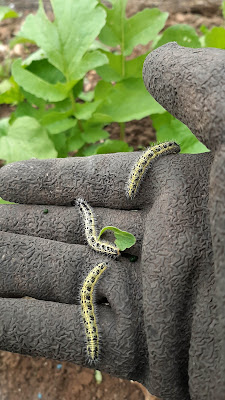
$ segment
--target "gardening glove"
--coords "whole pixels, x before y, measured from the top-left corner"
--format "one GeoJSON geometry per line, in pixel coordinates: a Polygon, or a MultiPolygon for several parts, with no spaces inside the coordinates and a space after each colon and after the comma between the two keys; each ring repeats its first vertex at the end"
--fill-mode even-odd
{"type": "MultiPolygon", "coordinates": [[[[154,394],[166,400],[191,399],[195,400],[210,399],[218,383],[217,378],[220,342],[214,331],[218,325],[218,300],[215,295],[214,272],[211,239],[212,229],[208,204],[209,178],[213,155],[209,153],[194,155],[168,155],[155,161],[142,184],[137,197],[131,201],[125,197],[125,187],[130,170],[139,153],[124,153],[83,158],[48,160],[31,160],[7,165],[0,170],[0,194],[3,198],[21,204],[0,206],[0,227],[1,231],[0,252],[1,261],[0,280],[0,349],[9,351],[70,361],[87,366],[86,340],[80,308],[80,289],[86,276],[95,265],[108,260],[108,267],[101,277],[95,291],[95,306],[100,338],[100,356],[95,367],[118,376],[141,382],[154,394]],[[135,234],[137,240],[136,245],[117,260],[110,259],[93,251],[85,242],[83,221],[76,208],[70,204],[78,197],[83,198],[94,207],[97,228],[112,225],[135,234]]],[[[177,65],[183,60],[178,54],[176,61],[177,65]]]]}

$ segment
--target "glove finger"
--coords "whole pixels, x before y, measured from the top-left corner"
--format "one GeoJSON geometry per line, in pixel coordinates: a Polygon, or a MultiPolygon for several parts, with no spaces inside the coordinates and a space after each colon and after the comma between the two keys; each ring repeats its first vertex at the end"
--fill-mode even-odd
{"type": "Polygon", "coordinates": [[[200,141],[206,145],[209,149],[214,150],[222,143],[224,136],[225,112],[225,55],[224,50],[213,48],[196,49],[178,46],[174,41],[158,48],[149,54],[145,61],[143,69],[143,76],[145,85],[147,89],[160,104],[173,115],[187,125],[200,141]]]}
{"type": "Polygon", "coordinates": [[[0,297],[22,297],[27,296],[42,300],[54,301],[64,303],[78,303],[80,298],[80,289],[85,278],[90,270],[95,266],[101,262],[109,262],[110,265],[122,265],[121,269],[128,264],[132,269],[134,265],[139,265],[139,262],[131,263],[127,257],[120,257],[120,260],[116,261],[104,255],[94,252],[89,246],[69,244],[44,239],[35,237],[30,237],[23,235],[17,235],[12,233],[0,232],[0,255],[1,259],[0,280],[0,297]]]}
{"type": "MultiPolygon", "coordinates": [[[[0,348],[7,351],[16,352],[28,355],[52,358],[69,361],[88,366],[86,347],[87,339],[84,328],[80,306],[72,304],[62,304],[53,302],[30,299],[0,299],[0,348]]],[[[112,272],[113,276],[103,276],[97,289],[95,310],[99,335],[100,357],[96,367],[111,373],[132,379],[138,379],[137,373],[141,375],[145,366],[147,353],[142,332],[144,333],[140,294],[133,295],[131,280],[127,274],[128,270],[123,268],[115,274],[115,269],[113,265],[112,272]]],[[[103,273],[107,275],[108,269],[103,273]]]]}
{"type": "MultiPolygon", "coordinates": [[[[77,207],[64,207],[52,206],[30,205],[0,205],[0,230],[2,231],[25,235],[32,236],[73,244],[86,244],[86,240],[84,232],[84,223],[77,207]]],[[[140,253],[143,234],[143,216],[141,211],[132,211],[118,210],[99,208],[95,208],[94,212],[96,219],[96,228],[97,234],[105,226],[114,226],[122,230],[134,234],[136,238],[136,243],[129,251],[129,253],[137,255],[140,253]]],[[[106,232],[102,238],[114,243],[115,237],[111,232],[106,232]]]]}
{"type": "Polygon", "coordinates": [[[93,251],[89,250],[88,246],[66,244],[49,240],[21,235],[17,235],[10,233],[0,232],[0,255],[1,259],[0,280],[0,297],[20,297],[29,296],[38,299],[63,302],[66,303],[74,303],[78,302],[79,296],[79,290],[87,270],[91,269],[99,259],[93,251]]]}
{"type": "Polygon", "coordinates": [[[141,186],[139,194],[133,201],[128,200],[126,196],[126,188],[129,174],[134,164],[142,153],[138,152],[136,153],[125,153],[107,154],[82,158],[51,159],[45,160],[31,160],[9,164],[0,169],[0,194],[3,199],[17,203],[28,204],[69,205],[78,197],[83,198],[93,206],[126,209],[140,208],[144,205],[152,203],[155,197],[168,176],[170,181],[174,173],[173,160],[178,159],[180,163],[181,155],[169,155],[154,162],[151,169],[150,179],[146,179],[141,186]]]}

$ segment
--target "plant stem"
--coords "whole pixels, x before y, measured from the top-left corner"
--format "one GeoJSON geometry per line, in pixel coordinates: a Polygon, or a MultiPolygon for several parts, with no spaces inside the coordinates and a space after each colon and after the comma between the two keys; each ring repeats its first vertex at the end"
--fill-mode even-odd
{"type": "MultiPolygon", "coordinates": [[[[76,103],[74,98],[72,88],[69,94],[70,98],[73,111],[74,115],[76,112],[76,103]]],[[[78,126],[81,132],[85,132],[84,131],[81,121],[77,118],[77,120],[78,126]]]]}
{"type": "Polygon", "coordinates": [[[120,140],[124,141],[125,137],[125,124],[126,123],[123,122],[119,123],[120,127],[120,140]]]}

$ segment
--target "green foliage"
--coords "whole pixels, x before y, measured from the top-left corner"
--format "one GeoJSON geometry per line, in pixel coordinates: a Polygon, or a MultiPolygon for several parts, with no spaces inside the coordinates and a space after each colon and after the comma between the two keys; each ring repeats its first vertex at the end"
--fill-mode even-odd
{"type": "Polygon", "coordinates": [[[162,115],[157,114],[151,116],[153,121],[153,125],[157,133],[157,138],[159,142],[163,142],[169,139],[175,141],[180,145],[181,149],[181,153],[201,153],[209,151],[206,146],[199,142],[192,132],[190,131],[188,127],[167,112],[162,115]]]}
{"type": "Polygon", "coordinates": [[[208,47],[213,47],[223,49],[225,49],[225,29],[222,27],[215,27],[206,33],[205,38],[205,46],[208,47]]]}
{"type": "Polygon", "coordinates": [[[17,18],[19,16],[17,12],[13,10],[9,7],[4,6],[0,6],[0,21],[1,21],[8,18],[17,18]]]}
{"type": "Polygon", "coordinates": [[[136,242],[136,239],[134,235],[128,232],[124,231],[121,230],[113,226],[106,226],[100,231],[98,239],[99,239],[106,230],[109,230],[113,232],[115,236],[115,243],[118,248],[122,251],[123,251],[127,248],[129,248],[133,246],[136,242]]]}
{"type": "Polygon", "coordinates": [[[157,41],[157,43],[155,43],[154,48],[157,48],[169,42],[175,41],[181,46],[188,47],[197,48],[201,47],[200,41],[198,36],[194,28],[188,25],[183,24],[179,24],[170,27],[165,30],[162,35],[160,35],[157,41]]]}
{"type": "MultiPolygon", "coordinates": [[[[8,80],[3,74],[0,86],[0,103],[16,105],[16,109],[11,115],[9,120],[0,121],[0,158],[9,162],[31,158],[65,157],[70,153],[80,156],[134,150],[124,142],[126,122],[148,116],[152,117],[159,141],[175,139],[180,143],[183,152],[191,152],[208,151],[205,147],[197,141],[188,128],[172,117],[149,95],[144,86],[142,78],[142,67],[146,54],[131,59],[130,55],[138,44],[145,45],[152,41],[152,48],[156,48],[170,41],[175,41],[182,46],[195,47],[209,46],[225,48],[225,28],[216,27],[209,30],[201,28],[202,34],[200,38],[192,27],[182,24],[169,27],[161,34],[169,14],[156,9],[146,9],[127,19],[125,12],[127,0],[110,0],[111,8],[104,5],[101,0],[51,0],[54,16],[53,23],[48,18],[44,9],[42,0],[39,0],[39,8],[37,13],[28,15],[16,38],[11,41],[11,47],[16,43],[35,43],[39,48],[24,60],[18,59],[13,62],[12,75],[8,80]],[[84,80],[87,73],[94,69],[101,78],[93,91],[84,93],[84,80]],[[108,132],[104,128],[114,121],[120,125],[120,140],[110,140],[108,132]]],[[[17,13],[6,7],[0,7],[0,19],[16,17],[17,13]]],[[[222,9],[225,16],[225,0],[222,4],[222,9]]]]}

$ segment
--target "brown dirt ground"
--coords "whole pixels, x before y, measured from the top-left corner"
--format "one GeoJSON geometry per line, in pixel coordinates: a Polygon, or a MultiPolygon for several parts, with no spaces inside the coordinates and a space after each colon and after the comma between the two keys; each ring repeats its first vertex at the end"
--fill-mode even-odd
{"type": "MultiPolygon", "coordinates": [[[[41,358],[32,358],[27,356],[23,356],[2,351],[0,354],[0,400],[82,400],[158,400],[149,394],[144,387],[136,382],[132,382],[116,378],[104,373],[102,383],[96,383],[93,370],[80,367],[67,362],[63,362],[48,360],[41,358]]],[[[136,150],[141,147],[145,147],[156,138],[149,118],[145,118],[139,121],[133,121],[126,124],[125,139],[136,150]]],[[[203,23],[209,28],[222,25],[223,21],[222,17],[218,15],[206,16],[198,14],[184,13],[185,14],[178,13],[170,16],[167,22],[167,26],[179,23],[186,23],[192,25],[198,30],[203,23]]],[[[4,62],[4,58],[9,54],[8,42],[19,29],[22,18],[18,21],[12,21],[6,20],[0,27],[0,63],[4,62]]],[[[114,123],[107,127],[111,138],[118,139],[120,131],[118,124],[114,123]]],[[[11,51],[10,56],[16,57],[25,55],[23,45],[18,45],[11,51]]],[[[8,115],[12,109],[6,105],[0,105],[0,118],[4,117],[8,115]]],[[[148,50],[149,46],[138,46],[135,50],[134,57],[148,50]]],[[[94,72],[89,77],[89,81],[91,86],[97,81],[94,72]]],[[[34,50],[28,47],[25,52],[30,52],[34,50]]]]}

